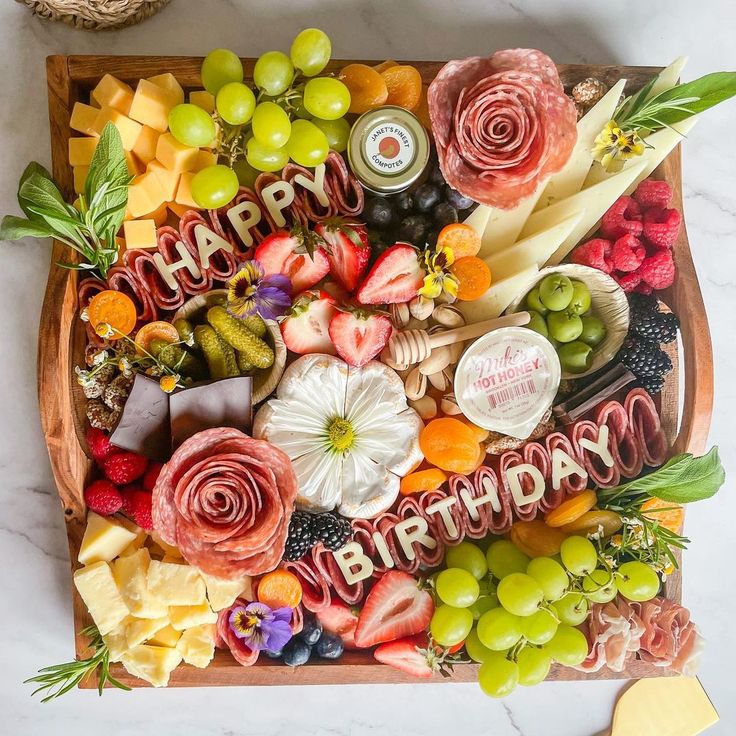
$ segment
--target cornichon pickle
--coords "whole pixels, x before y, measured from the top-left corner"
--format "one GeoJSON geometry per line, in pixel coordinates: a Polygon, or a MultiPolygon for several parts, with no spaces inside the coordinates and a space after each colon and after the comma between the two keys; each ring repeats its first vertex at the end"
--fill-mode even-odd
{"type": "Polygon", "coordinates": [[[248,374],[252,372],[256,369],[254,365],[250,362],[245,354],[239,351],[236,351],[236,358],[239,370],[241,374],[248,374]]]}
{"type": "Polygon", "coordinates": [[[212,378],[217,379],[240,375],[236,360],[235,353],[232,347],[224,341],[210,325],[200,325],[194,328],[194,339],[203,352],[212,378]]]}
{"type": "Polygon", "coordinates": [[[263,338],[267,332],[267,327],[262,317],[258,314],[252,314],[241,319],[242,323],[255,335],[260,338],[263,338]]]}
{"type": "Polygon", "coordinates": [[[193,337],[193,326],[187,319],[176,319],[173,324],[177,331],[180,339],[185,343],[190,344],[190,342],[193,337]]]}
{"type": "Polygon", "coordinates": [[[274,354],[272,349],[260,338],[255,335],[238,319],[228,314],[225,308],[220,306],[216,306],[209,309],[207,313],[207,321],[228,344],[237,350],[245,354],[246,359],[257,368],[268,368],[274,363],[274,354]]]}
{"type": "Polygon", "coordinates": [[[180,345],[167,343],[165,340],[152,340],[150,347],[151,354],[159,360],[164,366],[177,371],[196,380],[202,380],[207,377],[207,372],[203,364],[198,358],[184,350],[180,345]]]}

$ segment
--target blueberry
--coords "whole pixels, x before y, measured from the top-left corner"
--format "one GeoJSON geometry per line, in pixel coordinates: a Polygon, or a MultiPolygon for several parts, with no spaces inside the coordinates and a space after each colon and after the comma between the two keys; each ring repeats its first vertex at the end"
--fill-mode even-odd
{"type": "Polygon", "coordinates": [[[281,650],[264,650],[264,653],[270,658],[277,659],[281,658],[283,653],[283,649],[279,649],[281,650]]]}
{"type": "Polygon", "coordinates": [[[466,197],[449,185],[444,186],[444,199],[457,210],[464,210],[469,208],[475,204],[474,200],[466,197]]]}
{"type": "Polygon", "coordinates": [[[414,194],[415,208],[418,212],[427,213],[441,200],[441,190],[437,185],[430,183],[425,183],[418,187],[414,194]]]}
{"type": "Polygon", "coordinates": [[[433,247],[436,245],[439,233],[438,229],[433,228],[427,233],[426,240],[427,244],[433,247]]]}
{"type": "Polygon", "coordinates": [[[403,191],[392,197],[392,203],[397,212],[404,215],[410,213],[414,208],[414,199],[412,194],[408,191],[403,191]]]}
{"type": "Polygon", "coordinates": [[[310,659],[312,648],[306,643],[298,637],[294,637],[284,647],[282,656],[284,664],[294,667],[300,666],[306,663],[310,659]]]}
{"type": "Polygon", "coordinates": [[[322,634],[322,624],[314,617],[309,617],[304,619],[302,631],[296,636],[308,645],[311,646],[317,643],[322,634]]]}
{"type": "Polygon", "coordinates": [[[446,184],[441,171],[438,163],[436,161],[430,164],[428,175],[428,180],[435,184],[440,185],[446,184]]]}
{"type": "Polygon", "coordinates": [[[367,225],[380,229],[384,229],[390,226],[394,218],[394,212],[392,206],[386,199],[378,198],[367,200],[363,212],[367,225]]]}
{"type": "Polygon", "coordinates": [[[410,215],[402,220],[399,227],[398,236],[399,240],[406,241],[419,246],[424,245],[426,235],[429,225],[428,218],[423,215],[410,215]]]}
{"type": "Polygon", "coordinates": [[[447,202],[441,202],[433,208],[433,219],[436,225],[441,228],[448,224],[458,222],[458,217],[457,210],[452,205],[447,202]]]}
{"type": "Polygon", "coordinates": [[[344,650],[344,645],[342,640],[338,635],[327,632],[325,632],[317,643],[315,648],[319,657],[326,659],[336,659],[340,657],[344,650]]]}

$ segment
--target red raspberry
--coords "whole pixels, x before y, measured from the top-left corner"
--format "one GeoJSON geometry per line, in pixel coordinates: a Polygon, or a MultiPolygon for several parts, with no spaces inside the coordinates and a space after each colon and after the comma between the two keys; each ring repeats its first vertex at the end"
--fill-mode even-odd
{"type": "Polygon", "coordinates": [[[101,465],[106,458],[121,451],[120,449],[110,443],[108,435],[101,429],[90,427],[87,432],[86,437],[88,446],[93,457],[96,462],[101,465]]]}
{"type": "Polygon", "coordinates": [[[639,239],[629,233],[616,240],[611,253],[611,261],[615,270],[622,272],[632,272],[637,270],[646,257],[646,251],[639,239]]]}
{"type": "Polygon", "coordinates": [[[124,512],[140,527],[149,531],[153,529],[152,512],[152,494],[139,488],[133,487],[129,489],[125,489],[123,496],[124,512]]]}
{"type": "Polygon", "coordinates": [[[148,460],[144,457],[135,453],[126,451],[123,451],[110,456],[103,462],[102,467],[105,474],[108,479],[120,486],[127,485],[142,477],[148,466],[148,460]]]}
{"type": "Polygon", "coordinates": [[[675,274],[675,267],[672,252],[666,249],[663,249],[654,255],[645,259],[639,268],[638,273],[643,281],[654,289],[659,290],[669,287],[674,282],[675,274]]]}
{"type": "Polygon", "coordinates": [[[642,281],[635,289],[634,291],[641,294],[648,295],[652,294],[654,290],[651,286],[642,281]]]}
{"type": "Polygon", "coordinates": [[[162,468],[163,464],[159,462],[151,462],[143,478],[142,484],[144,489],[149,492],[152,491],[155,485],[162,468]]]}
{"type": "Polygon", "coordinates": [[[671,200],[673,192],[669,184],[665,181],[650,179],[646,179],[640,183],[633,194],[633,198],[645,209],[651,207],[658,207],[663,208],[667,207],[671,200]]]}
{"type": "Polygon", "coordinates": [[[621,196],[603,216],[601,221],[600,232],[603,237],[614,241],[627,233],[639,237],[643,230],[641,210],[638,203],[629,196],[621,196]]]}
{"type": "Polygon", "coordinates": [[[144,492],[142,486],[136,483],[125,486],[120,489],[122,500],[122,505],[120,510],[128,516],[132,516],[132,504],[131,500],[135,492],[144,492]]]}
{"type": "Polygon", "coordinates": [[[93,482],[84,489],[84,499],[89,509],[101,515],[106,516],[113,514],[121,510],[123,503],[123,499],[118,489],[113,483],[108,480],[100,479],[93,482]]]}
{"type": "Polygon", "coordinates": [[[653,245],[659,248],[671,248],[677,240],[681,224],[681,216],[679,211],[675,209],[665,209],[658,207],[651,207],[644,213],[643,231],[644,237],[653,245]]]}
{"type": "Polygon", "coordinates": [[[628,293],[634,291],[639,285],[641,281],[641,278],[637,272],[631,272],[623,275],[618,275],[614,276],[615,279],[624,291],[628,293]]]}
{"type": "Polygon", "coordinates": [[[613,268],[609,259],[612,248],[612,243],[608,240],[600,238],[596,238],[583,243],[574,250],[571,256],[571,260],[575,263],[595,268],[609,274],[612,272],[613,268]]]}

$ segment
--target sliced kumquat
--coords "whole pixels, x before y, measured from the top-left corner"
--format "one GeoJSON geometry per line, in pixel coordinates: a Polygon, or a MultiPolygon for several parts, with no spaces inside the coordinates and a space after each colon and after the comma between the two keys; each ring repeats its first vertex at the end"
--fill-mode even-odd
{"type": "Polygon", "coordinates": [[[272,608],[285,607],[295,608],[302,600],[302,588],[298,578],[291,572],[282,569],[278,569],[263,576],[258,582],[257,593],[258,600],[272,608]]]}
{"type": "Polygon", "coordinates": [[[641,511],[646,518],[654,522],[658,522],[660,526],[669,530],[676,534],[680,534],[683,528],[685,511],[682,506],[671,502],[667,502],[656,498],[652,498],[641,505],[641,511]]]}
{"type": "Polygon", "coordinates": [[[113,341],[119,339],[124,335],[128,335],[135,327],[137,320],[136,308],[134,302],[124,293],[113,290],[105,290],[95,295],[90,301],[88,307],[89,322],[96,331],[101,325],[109,325],[114,333],[106,338],[113,341]]]}
{"type": "Polygon", "coordinates": [[[381,73],[387,69],[398,66],[397,62],[393,60],[386,60],[378,64],[373,67],[377,72],[381,73]]]}
{"type": "Polygon", "coordinates": [[[450,269],[452,274],[456,277],[458,284],[457,299],[464,301],[470,301],[478,299],[485,294],[491,284],[491,273],[487,264],[480,258],[473,256],[467,256],[456,260],[450,269]]]}
{"type": "Polygon", "coordinates": [[[384,79],[389,93],[385,104],[400,106],[408,110],[414,110],[419,104],[422,92],[422,80],[420,72],[414,67],[409,65],[395,65],[381,71],[381,75],[384,79]]]}
{"type": "Polygon", "coordinates": [[[415,471],[403,477],[400,482],[400,493],[403,495],[411,495],[411,494],[437,490],[447,481],[448,477],[446,473],[437,467],[425,470],[415,471]]]}
{"type": "Polygon", "coordinates": [[[456,260],[466,257],[476,256],[481,247],[481,237],[474,228],[464,223],[451,223],[442,228],[438,234],[437,243],[437,247],[447,247],[451,249],[456,260]]]}
{"type": "Polygon", "coordinates": [[[541,520],[521,521],[515,522],[510,531],[510,539],[519,549],[532,558],[545,556],[549,557],[559,553],[562,542],[567,538],[568,534],[559,529],[549,527],[541,520]]]}
{"type": "Polygon", "coordinates": [[[431,122],[429,114],[427,95],[428,86],[423,84],[419,103],[416,108],[412,111],[423,125],[427,131],[431,131],[431,122]]]}
{"type": "Polygon", "coordinates": [[[161,340],[169,344],[174,343],[179,341],[179,336],[177,330],[171,323],[164,321],[155,321],[143,325],[138,331],[135,337],[135,341],[137,348],[137,352],[142,355],[146,352],[150,352],[150,346],[153,340],[161,340]]]}
{"type": "Polygon", "coordinates": [[[592,509],[597,500],[597,495],[595,491],[591,490],[585,490],[580,494],[565,501],[545,516],[545,522],[548,526],[555,527],[562,527],[573,522],[585,513],[592,509]]]}
{"type": "Polygon", "coordinates": [[[386,103],[388,96],[388,89],[384,77],[373,68],[364,64],[355,63],[344,66],[339,75],[339,79],[348,87],[351,97],[349,112],[360,114],[386,103]]]}
{"type": "Polygon", "coordinates": [[[561,527],[556,527],[561,531],[570,534],[575,534],[583,536],[600,531],[602,531],[603,536],[609,536],[617,532],[623,525],[621,517],[618,513],[608,510],[599,510],[595,509],[587,512],[580,516],[574,521],[561,527]]]}

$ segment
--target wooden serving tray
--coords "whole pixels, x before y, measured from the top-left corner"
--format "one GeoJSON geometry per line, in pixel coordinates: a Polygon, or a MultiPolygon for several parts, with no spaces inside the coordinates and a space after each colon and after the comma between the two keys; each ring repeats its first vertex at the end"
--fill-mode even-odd
{"type": "MultiPolygon", "coordinates": [[[[38,389],[41,418],[52,469],[66,520],[72,571],[78,567],[76,560],[85,525],[83,488],[93,466],[85,451],[80,394],[73,370],[75,365],[83,364],[85,333],[77,314],[78,273],[54,265],[68,256],[66,246],[55,241],[39,331],[38,364],[38,389]]],[[[661,297],[681,320],[682,357],[678,361],[677,346],[669,346],[675,367],[662,394],[660,410],[663,426],[674,452],[690,451],[698,455],[704,451],[711,419],[713,396],[712,350],[708,322],[684,226],[674,249],[677,271],[676,283],[661,297]],[[681,366],[684,382],[680,393],[678,362],[681,366]]],[[[199,57],[125,56],[56,56],[47,57],[47,71],[53,175],[67,195],[72,194],[72,171],[67,162],[70,111],[77,100],[88,101],[90,91],[106,72],[135,85],[138,79],[171,71],[185,88],[201,88],[199,57]]],[[[375,661],[370,652],[347,652],[338,662],[314,661],[295,669],[263,656],[253,667],[243,668],[225,651],[218,651],[212,663],[204,670],[181,664],[171,675],[170,686],[398,683],[443,681],[439,675],[432,680],[418,680],[375,661]]],[[[628,79],[627,92],[641,88],[660,68],[616,66],[562,65],[558,67],[566,90],[586,77],[595,76],[610,86],[623,77],[628,79]]],[[[665,669],[636,661],[620,674],[605,669],[591,675],[568,668],[554,667],[548,679],[565,680],[639,678],[669,674],[665,669]]],[[[680,151],[678,146],[654,173],[657,178],[667,179],[674,191],[674,206],[682,208],[680,151]]],[[[88,655],[88,641],[78,633],[92,621],[72,585],[76,654],[80,658],[88,655]]],[[[476,680],[477,664],[456,665],[452,680],[463,682],[476,680]]],[[[419,68],[425,83],[430,83],[444,62],[408,62],[419,68]]],[[[681,595],[681,571],[668,577],[666,595],[679,602],[681,595]]],[[[127,673],[120,664],[112,666],[113,676],[136,688],[147,684],[127,673]]],[[[246,79],[251,79],[255,59],[243,59],[246,79]]],[[[331,61],[328,70],[336,71],[349,61],[331,61]]],[[[81,687],[96,687],[95,681],[86,681],[81,687]]]]}

